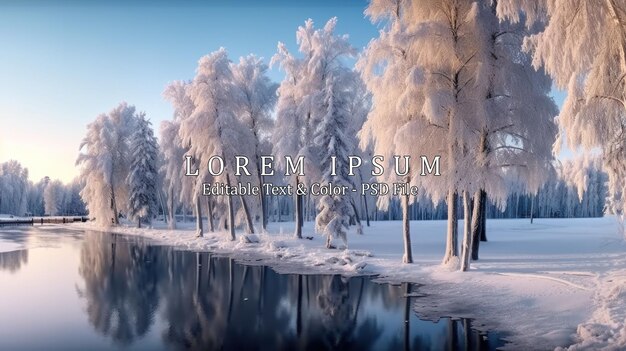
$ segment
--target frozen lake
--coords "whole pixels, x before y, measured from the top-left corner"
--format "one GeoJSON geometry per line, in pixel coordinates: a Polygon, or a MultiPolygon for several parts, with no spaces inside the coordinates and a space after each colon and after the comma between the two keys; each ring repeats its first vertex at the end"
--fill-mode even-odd
{"type": "Polygon", "coordinates": [[[393,285],[376,283],[367,277],[343,278],[337,275],[308,275],[278,274],[268,267],[243,265],[229,258],[156,245],[146,239],[88,231],[66,227],[0,227],[0,298],[0,350],[87,350],[176,350],[191,349],[214,350],[323,350],[328,349],[357,350],[492,350],[503,344],[495,333],[482,334],[471,328],[471,320],[442,318],[437,322],[419,320],[412,308],[414,298],[405,295],[419,295],[419,287],[407,284],[393,285]]]}

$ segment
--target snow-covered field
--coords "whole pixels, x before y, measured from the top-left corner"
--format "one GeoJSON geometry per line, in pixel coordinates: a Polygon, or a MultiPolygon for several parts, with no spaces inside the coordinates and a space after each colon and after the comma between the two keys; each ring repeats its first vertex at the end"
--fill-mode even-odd
{"type": "MultiPolygon", "coordinates": [[[[488,242],[481,244],[479,261],[473,263],[470,272],[452,271],[440,265],[445,245],[445,221],[418,221],[410,223],[415,264],[401,264],[402,242],[399,222],[372,222],[371,227],[364,227],[364,235],[350,234],[348,250],[329,250],[324,248],[322,238],[313,234],[312,223],[307,223],[304,229],[305,236],[312,236],[312,240],[299,240],[292,237],[293,223],[271,223],[266,234],[240,236],[238,241],[229,241],[226,233],[211,233],[196,239],[193,223],[179,224],[180,230],[168,230],[163,223],[156,223],[152,229],[140,229],[124,226],[108,230],[113,232],[146,236],[164,244],[175,245],[194,250],[206,250],[230,255],[247,262],[267,264],[282,272],[339,273],[346,275],[377,274],[384,281],[408,281],[422,284],[415,308],[419,315],[428,318],[447,316],[474,318],[485,329],[501,331],[511,343],[509,349],[552,349],[561,347],[579,350],[626,350],[626,243],[619,232],[616,218],[609,217],[589,219],[538,219],[531,225],[528,220],[488,220],[488,242]]],[[[92,223],[73,224],[96,230],[92,223]]]]}

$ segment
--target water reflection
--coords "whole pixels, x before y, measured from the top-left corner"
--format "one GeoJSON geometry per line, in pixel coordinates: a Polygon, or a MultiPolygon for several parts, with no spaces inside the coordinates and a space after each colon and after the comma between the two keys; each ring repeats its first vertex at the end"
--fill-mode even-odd
{"type": "Polygon", "coordinates": [[[79,289],[79,295],[85,302],[89,322],[97,332],[112,339],[115,345],[127,345],[146,337],[151,328],[157,328],[163,348],[178,350],[198,349],[209,350],[332,350],[424,350],[490,350],[502,344],[484,338],[471,328],[470,321],[443,319],[437,323],[418,320],[412,310],[410,294],[417,288],[408,284],[397,286],[373,283],[369,278],[361,277],[347,279],[337,275],[281,275],[266,267],[241,265],[231,259],[148,244],[123,237],[91,233],[86,236],[81,250],[79,271],[85,286],[79,289]]]}
{"type": "Polygon", "coordinates": [[[84,280],[84,289],[79,289],[79,295],[87,300],[86,309],[89,321],[98,332],[110,337],[119,344],[130,344],[135,338],[145,335],[153,322],[154,315],[159,303],[159,297],[157,289],[158,278],[161,272],[158,259],[159,248],[140,244],[124,243],[118,246],[118,236],[113,236],[110,242],[103,239],[102,234],[93,233],[86,237],[81,251],[79,272],[84,280]]]}
{"type": "Polygon", "coordinates": [[[28,264],[28,250],[16,250],[18,251],[0,252],[0,270],[6,270],[12,273],[17,272],[22,266],[28,264]]]}

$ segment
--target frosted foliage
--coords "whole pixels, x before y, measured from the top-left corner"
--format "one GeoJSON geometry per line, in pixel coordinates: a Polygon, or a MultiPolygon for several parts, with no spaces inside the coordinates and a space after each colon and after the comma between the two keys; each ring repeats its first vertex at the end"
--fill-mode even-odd
{"type": "Polygon", "coordinates": [[[61,214],[61,210],[63,206],[64,196],[64,191],[63,184],[58,180],[49,182],[45,187],[43,197],[45,209],[45,213],[48,215],[55,216],[61,214]]]}
{"type": "Polygon", "coordinates": [[[164,178],[164,184],[167,194],[173,193],[178,193],[182,179],[183,173],[182,171],[185,152],[185,148],[182,147],[180,139],[178,135],[179,125],[179,121],[166,121],[161,121],[160,136],[160,144],[162,156],[162,161],[160,170],[164,178]]]}
{"type": "Polygon", "coordinates": [[[536,0],[491,0],[495,4],[498,17],[504,19],[508,19],[515,23],[527,20],[529,25],[536,21],[543,21],[546,17],[546,9],[547,1],[543,0],[538,1],[536,0]]]}
{"type": "Polygon", "coordinates": [[[271,113],[277,98],[276,94],[277,84],[273,83],[267,75],[268,67],[262,60],[254,55],[250,55],[239,59],[239,64],[232,64],[233,77],[235,85],[241,95],[242,99],[238,113],[243,123],[255,134],[257,141],[266,136],[273,126],[273,121],[271,117],[271,113]]]}
{"type": "MultiPolygon", "coordinates": [[[[307,180],[338,185],[346,185],[353,184],[353,180],[347,174],[348,155],[357,154],[355,136],[366,115],[370,105],[366,88],[357,73],[347,68],[344,59],[355,56],[356,50],[349,44],[347,35],[335,35],[337,19],[332,17],[321,30],[315,28],[312,20],[307,20],[304,25],[298,28],[296,35],[300,59],[293,56],[282,43],[278,43],[278,52],[272,59],[272,64],[279,64],[286,74],[278,89],[276,124],[273,134],[275,152],[279,160],[285,156],[306,156],[307,180]],[[335,176],[331,174],[331,158],[336,158],[338,172],[335,176]]],[[[316,218],[316,231],[328,237],[327,246],[335,238],[346,241],[346,230],[352,210],[349,196],[321,196],[318,201],[319,211],[316,218]]]]}
{"type": "Polygon", "coordinates": [[[120,213],[125,213],[128,208],[128,185],[125,180],[129,172],[130,152],[130,137],[135,128],[135,107],[122,103],[107,114],[101,114],[91,123],[87,127],[87,133],[80,145],[80,153],[76,162],[80,167],[80,176],[85,185],[80,194],[88,209],[91,217],[95,219],[101,225],[109,225],[116,222],[115,208],[120,213]]]}
{"type": "Polygon", "coordinates": [[[193,188],[194,184],[191,177],[185,177],[183,171],[184,157],[188,150],[188,147],[183,146],[179,133],[181,121],[188,117],[193,111],[194,107],[193,103],[186,92],[191,83],[185,82],[177,81],[168,85],[163,94],[165,99],[171,103],[174,109],[174,117],[172,121],[162,121],[160,129],[160,146],[163,157],[161,169],[164,179],[165,188],[168,197],[172,197],[168,201],[181,201],[187,203],[191,203],[193,198],[193,188]]]}
{"type": "MultiPolygon", "coordinates": [[[[263,180],[260,174],[260,160],[263,143],[268,141],[274,123],[271,114],[277,98],[276,94],[277,84],[272,82],[267,75],[268,67],[262,60],[254,55],[239,58],[239,63],[230,65],[233,72],[233,83],[241,99],[235,112],[243,127],[247,128],[253,137],[248,147],[251,173],[260,188],[263,180]]],[[[258,206],[264,205],[257,196],[249,200],[259,200],[258,206]]],[[[263,213],[266,209],[259,206],[259,212],[263,213]]],[[[266,225],[265,218],[261,225],[266,225]]]]}
{"type": "Polygon", "coordinates": [[[131,141],[130,170],[127,179],[129,186],[129,217],[134,220],[146,223],[150,223],[152,218],[156,213],[157,207],[157,185],[158,177],[157,164],[158,148],[156,138],[154,137],[150,122],[145,119],[145,115],[142,114],[137,118],[136,129],[132,136],[131,141]]]}
{"type": "MultiPolygon", "coordinates": [[[[480,107],[477,102],[486,89],[475,80],[479,54],[474,47],[477,42],[476,33],[473,29],[475,20],[473,6],[469,3],[446,2],[445,6],[439,6],[438,2],[428,1],[417,4],[407,1],[393,2],[377,2],[376,7],[367,9],[374,19],[386,17],[393,19],[381,32],[379,37],[370,43],[365,54],[357,65],[373,97],[373,107],[361,133],[362,141],[373,140],[376,154],[384,155],[389,161],[394,154],[408,155],[418,161],[421,155],[433,156],[437,154],[443,156],[442,177],[436,179],[437,186],[426,187],[435,197],[441,199],[450,187],[459,188],[463,180],[457,175],[467,153],[461,151],[471,149],[466,146],[474,142],[475,137],[466,125],[476,125],[475,117],[480,107]]],[[[415,166],[411,171],[412,182],[429,182],[418,177],[420,169],[415,166]]]]}
{"type": "Polygon", "coordinates": [[[285,71],[285,78],[281,83],[278,89],[278,98],[276,110],[276,124],[273,134],[274,150],[279,164],[285,155],[295,157],[301,155],[305,156],[307,176],[310,180],[320,178],[322,170],[318,158],[319,152],[313,142],[316,127],[327,112],[323,103],[325,96],[324,92],[328,79],[338,79],[343,80],[337,84],[356,84],[355,75],[344,65],[344,58],[355,56],[356,50],[349,44],[347,35],[338,36],[334,33],[338,18],[331,18],[322,29],[315,29],[313,21],[309,19],[297,30],[296,37],[301,58],[297,58],[288,51],[283,43],[279,43],[277,52],[272,59],[270,63],[280,65],[281,69],[285,71]]]}
{"type": "MultiPolygon", "coordinates": [[[[84,215],[87,213],[85,205],[80,196],[80,192],[83,187],[82,183],[81,183],[77,177],[72,182],[63,185],[63,193],[64,195],[62,204],[61,209],[62,214],[69,215],[84,215]]],[[[35,212],[31,210],[31,214],[35,212]]]]}
{"type": "Polygon", "coordinates": [[[502,202],[509,193],[504,179],[515,169],[529,191],[536,191],[546,179],[552,160],[552,145],[557,131],[553,119],[558,110],[549,95],[550,81],[543,72],[533,69],[529,56],[522,51],[522,41],[518,33],[529,31],[523,25],[498,20],[494,3],[449,1],[372,1],[366,12],[373,20],[387,19],[378,38],[371,41],[357,66],[373,97],[373,106],[360,134],[362,145],[374,142],[376,154],[386,155],[405,154],[418,161],[421,155],[442,155],[442,177],[419,177],[419,166],[411,170],[411,181],[421,186],[437,201],[441,200],[449,189],[473,191],[484,189],[493,200],[502,202]]]}
{"type": "MultiPolygon", "coordinates": [[[[542,0],[537,3],[547,11],[545,30],[527,38],[525,42],[526,49],[533,53],[533,64],[537,67],[544,67],[554,80],[556,87],[567,90],[567,96],[559,117],[559,122],[571,148],[581,146],[588,152],[597,147],[603,149],[604,169],[609,174],[609,190],[613,197],[611,204],[614,212],[623,214],[626,207],[623,195],[626,189],[626,138],[624,131],[626,127],[626,32],[626,2],[618,0],[592,1],[578,0],[542,0]]],[[[505,17],[520,18],[519,13],[526,10],[528,0],[523,1],[507,0],[507,9],[500,14],[505,17]]],[[[535,19],[530,16],[528,26],[535,19]]]]}
{"type": "MultiPolygon", "coordinates": [[[[321,182],[325,184],[331,183],[337,186],[351,185],[351,181],[347,173],[348,152],[352,149],[351,141],[345,134],[349,117],[346,113],[346,98],[350,98],[350,90],[342,89],[341,84],[335,82],[335,78],[331,76],[327,81],[324,93],[323,105],[327,110],[315,132],[315,142],[322,152],[320,156],[322,173],[321,182]],[[335,175],[333,175],[331,162],[334,156],[339,166],[335,175]]],[[[319,212],[316,217],[316,230],[328,237],[329,241],[336,238],[342,240],[347,243],[346,233],[349,221],[349,217],[352,210],[349,196],[335,195],[322,195],[319,200],[319,212]]]]}
{"type": "MultiPolygon", "coordinates": [[[[237,118],[236,113],[243,99],[241,92],[233,85],[233,77],[232,66],[225,49],[221,49],[201,58],[194,78],[185,91],[192,107],[191,113],[182,115],[179,131],[179,135],[183,145],[189,145],[189,154],[194,156],[196,164],[200,172],[199,179],[210,179],[207,166],[209,158],[215,155],[222,156],[225,161],[226,170],[221,177],[223,182],[226,173],[232,174],[234,170],[228,160],[233,160],[235,155],[253,156],[254,144],[254,138],[250,129],[245,126],[242,121],[237,118]]],[[[196,193],[200,190],[201,182],[196,182],[196,193]]]]}
{"type": "MultiPolygon", "coordinates": [[[[539,191],[535,198],[536,215],[542,217],[585,217],[602,216],[605,211],[605,204],[610,203],[605,201],[607,190],[606,184],[608,179],[602,168],[602,161],[599,156],[584,154],[574,159],[565,161],[556,168],[556,172],[552,173],[547,182],[539,191]]],[[[523,189],[516,188],[514,183],[511,188],[518,193],[522,193],[523,189]]]]}
{"type": "Polygon", "coordinates": [[[0,214],[24,215],[27,208],[28,170],[15,160],[11,160],[0,164],[0,214]]]}

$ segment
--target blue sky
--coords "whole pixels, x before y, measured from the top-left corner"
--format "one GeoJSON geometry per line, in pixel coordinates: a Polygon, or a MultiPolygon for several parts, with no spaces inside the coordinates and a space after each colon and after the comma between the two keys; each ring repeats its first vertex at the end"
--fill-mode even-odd
{"type": "MultiPolygon", "coordinates": [[[[134,1],[130,5],[120,1],[103,2],[70,0],[62,1],[15,0],[0,2],[0,162],[15,158],[30,169],[30,178],[36,181],[46,175],[69,182],[77,173],[74,164],[86,125],[100,113],[108,111],[123,100],[146,112],[157,130],[160,121],[171,118],[172,109],[160,96],[169,81],[192,78],[199,57],[224,46],[233,60],[253,52],[267,60],[275,53],[277,41],[283,41],[295,52],[295,30],[309,17],[320,27],[332,16],[340,18],[336,32],[349,34],[353,45],[361,50],[379,31],[363,14],[367,0],[267,1],[180,1],[174,2],[156,1],[134,1]]],[[[276,69],[272,69],[270,77],[278,82],[283,75],[276,69]]]]}

